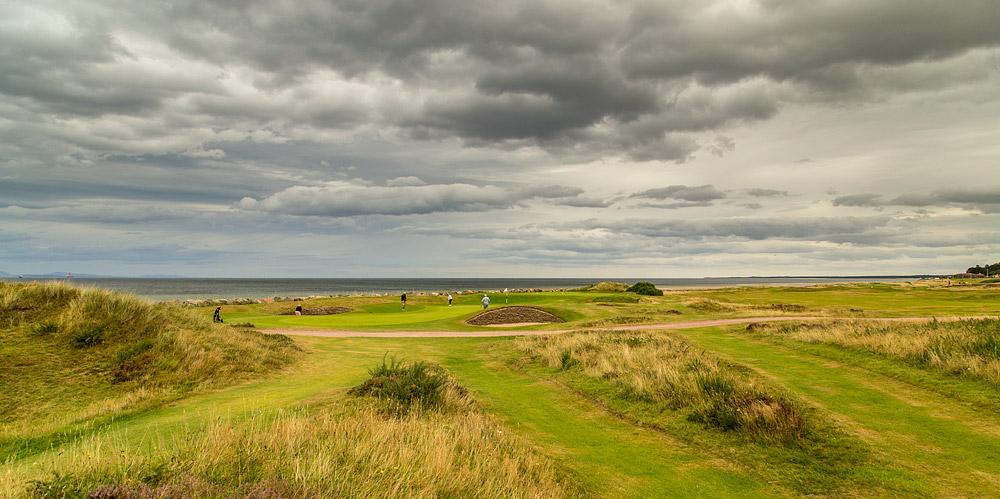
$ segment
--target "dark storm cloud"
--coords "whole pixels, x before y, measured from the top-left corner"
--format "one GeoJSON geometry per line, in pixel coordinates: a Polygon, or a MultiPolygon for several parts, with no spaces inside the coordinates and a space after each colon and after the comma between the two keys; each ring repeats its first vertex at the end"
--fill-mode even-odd
{"type": "Polygon", "coordinates": [[[928,0],[895,0],[875,2],[855,2],[775,0],[761,2],[758,12],[723,11],[715,14],[700,13],[697,3],[687,5],[669,2],[647,2],[635,10],[631,24],[635,33],[623,57],[628,74],[648,77],[673,78],[692,75],[702,81],[714,83],[734,82],[751,75],[762,75],[778,80],[800,80],[833,90],[841,90],[864,84],[858,70],[862,65],[895,66],[923,60],[938,60],[957,55],[971,48],[997,45],[1000,35],[995,27],[997,5],[990,0],[970,1],[955,5],[928,0]]]}
{"type": "Polygon", "coordinates": [[[952,4],[931,1],[839,2],[771,1],[746,10],[685,2],[535,2],[356,0],[288,4],[265,1],[238,3],[178,0],[170,3],[112,2],[82,5],[43,4],[9,9],[11,22],[0,31],[0,90],[19,109],[54,117],[40,132],[75,151],[130,154],[198,151],[207,141],[239,141],[256,132],[274,133],[277,138],[312,137],[311,130],[359,132],[359,128],[397,129],[416,139],[462,138],[469,145],[511,147],[538,145],[555,155],[624,156],[631,159],[685,161],[701,147],[721,156],[736,146],[725,137],[699,142],[683,134],[710,132],[729,125],[772,119],[786,98],[827,100],[872,91],[908,91],[913,80],[938,82],[920,90],[934,90],[988,74],[938,70],[931,79],[877,73],[877,68],[906,69],[910,64],[957,60],[970,50],[1000,45],[1000,31],[995,29],[995,1],[970,1],[952,4]],[[127,116],[135,119],[126,133],[98,140],[104,133],[113,132],[117,121],[85,126],[66,117],[127,116]],[[806,86],[793,91],[784,84],[806,86]]]}
{"type": "Polygon", "coordinates": [[[651,189],[630,195],[634,198],[645,198],[661,200],[668,199],[677,199],[695,203],[704,203],[719,199],[726,198],[725,193],[717,189],[712,185],[707,184],[699,186],[673,185],[668,187],[651,189]]]}

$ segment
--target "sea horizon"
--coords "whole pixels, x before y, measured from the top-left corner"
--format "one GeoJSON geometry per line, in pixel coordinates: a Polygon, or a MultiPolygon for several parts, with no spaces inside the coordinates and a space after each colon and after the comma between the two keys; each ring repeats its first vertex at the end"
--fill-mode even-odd
{"type": "Polygon", "coordinates": [[[217,299],[258,299],[282,297],[381,295],[402,293],[435,292],[498,291],[505,289],[573,289],[604,281],[632,283],[645,280],[663,289],[675,289],[750,286],[798,286],[860,282],[901,282],[936,276],[920,274],[914,275],[828,276],[761,276],[739,277],[661,278],[544,278],[522,277],[488,278],[471,277],[409,278],[265,278],[245,277],[241,278],[221,277],[111,277],[75,276],[68,279],[64,277],[26,275],[22,277],[8,275],[0,277],[1,282],[40,282],[63,281],[79,286],[100,288],[127,293],[155,301],[175,301],[217,299]]]}

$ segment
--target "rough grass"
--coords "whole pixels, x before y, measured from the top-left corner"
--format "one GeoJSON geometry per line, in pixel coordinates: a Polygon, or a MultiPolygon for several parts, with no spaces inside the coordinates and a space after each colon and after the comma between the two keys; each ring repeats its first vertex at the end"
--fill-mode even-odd
{"type": "Polygon", "coordinates": [[[387,412],[394,414],[405,414],[417,409],[457,412],[468,410],[472,402],[466,390],[455,381],[440,365],[419,361],[408,364],[397,361],[394,357],[388,360],[384,356],[381,364],[369,369],[370,378],[361,384],[350,389],[347,394],[359,396],[371,396],[387,404],[387,412]]]}
{"type": "Polygon", "coordinates": [[[516,344],[519,349],[534,356],[551,368],[564,369],[580,368],[587,376],[604,380],[620,389],[623,396],[686,412],[689,419],[723,431],[735,431],[754,440],[789,443],[801,438],[809,429],[806,412],[799,404],[756,379],[681,339],[655,333],[614,333],[583,332],[556,336],[518,338],[516,344]]]}
{"type": "Polygon", "coordinates": [[[617,282],[601,282],[593,284],[580,288],[574,289],[573,291],[591,292],[610,293],[626,292],[630,288],[628,284],[617,282]]]}
{"type": "Polygon", "coordinates": [[[806,325],[787,325],[763,329],[764,333],[777,335],[809,343],[824,343],[846,348],[863,350],[906,362],[910,364],[953,375],[984,381],[995,386],[1000,384],[1000,319],[972,319],[952,322],[935,321],[920,323],[912,323],[856,321],[806,325]]]}
{"type": "Polygon", "coordinates": [[[372,399],[355,399],[331,406],[284,410],[277,414],[259,414],[238,422],[228,421],[166,441],[152,441],[131,449],[122,441],[95,437],[77,448],[41,464],[41,479],[14,485],[18,496],[41,498],[78,497],[158,498],[163,497],[258,498],[367,497],[398,498],[421,497],[479,497],[554,498],[574,496],[553,465],[506,428],[476,410],[457,411],[416,410],[401,414],[389,414],[372,399]]]}
{"type": "Polygon", "coordinates": [[[175,306],[153,303],[127,295],[103,290],[78,288],[60,283],[0,284],[0,350],[5,362],[0,367],[0,421],[4,424],[0,439],[0,451],[9,450],[23,437],[98,418],[151,407],[194,390],[221,386],[289,364],[298,348],[287,337],[263,335],[249,330],[213,324],[189,310],[175,306]]]}
{"type": "Polygon", "coordinates": [[[714,449],[737,466],[752,470],[771,483],[778,483],[804,494],[838,495],[850,489],[879,486],[860,470],[873,458],[867,445],[836,426],[831,418],[742,365],[733,363],[700,349],[681,337],[665,333],[625,331],[621,332],[581,332],[555,336],[523,337],[514,340],[515,355],[528,355],[513,362],[543,365],[552,376],[600,403],[624,419],[663,431],[703,449],[714,449]]]}

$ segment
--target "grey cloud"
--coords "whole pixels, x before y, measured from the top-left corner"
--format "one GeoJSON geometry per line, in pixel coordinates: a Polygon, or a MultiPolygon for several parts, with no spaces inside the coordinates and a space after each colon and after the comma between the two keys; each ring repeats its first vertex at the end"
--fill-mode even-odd
{"type": "Polygon", "coordinates": [[[875,207],[884,206],[885,202],[882,200],[882,196],[877,194],[867,193],[866,194],[862,194],[843,196],[835,198],[831,203],[835,206],[870,207],[875,207]]]}
{"type": "Polygon", "coordinates": [[[757,188],[745,189],[745,191],[749,196],[756,197],[772,197],[789,196],[789,191],[771,189],[757,188]]]}
{"type": "Polygon", "coordinates": [[[412,215],[442,212],[476,212],[510,208],[521,202],[536,198],[555,199],[579,195],[583,190],[561,186],[545,186],[521,188],[504,188],[493,186],[477,186],[466,184],[450,184],[391,187],[369,186],[347,183],[333,183],[322,186],[294,186],[259,200],[247,196],[235,205],[242,210],[281,213],[299,216],[342,217],[373,215],[412,215]]]}
{"type": "Polygon", "coordinates": [[[44,208],[26,208],[19,206],[9,206],[0,208],[0,216],[12,219],[19,218],[38,220],[50,220],[64,222],[87,222],[132,224],[184,219],[196,216],[197,212],[175,210],[160,207],[142,206],[75,205],[68,205],[44,208]]]}
{"type": "Polygon", "coordinates": [[[937,190],[928,194],[910,193],[899,196],[891,200],[888,204],[914,207],[943,206],[957,206],[965,209],[981,211],[987,213],[1000,213],[1000,188],[957,188],[937,190]]]}
{"type": "Polygon", "coordinates": [[[606,222],[594,220],[565,224],[555,226],[564,229],[607,230],[615,233],[636,235],[656,238],[660,237],[690,239],[735,237],[749,240],[790,239],[830,240],[836,237],[851,234],[860,234],[888,224],[892,218],[884,216],[877,217],[861,217],[790,219],[715,219],[694,221],[672,220],[633,219],[617,222],[606,222]]]}
{"type": "Polygon", "coordinates": [[[579,197],[570,197],[565,199],[560,200],[556,204],[564,206],[586,208],[606,208],[612,205],[613,201],[595,198],[579,197]]]}
{"type": "Polygon", "coordinates": [[[688,5],[686,12],[673,3],[648,2],[633,17],[632,23],[637,33],[624,53],[625,66],[631,74],[653,77],[679,77],[690,74],[706,82],[733,82],[751,75],[765,75],[777,80],[796,79],[833,89],[861,84],[856,68],[863,64],[896,66],[918,61],[944,59],[976,47],[997,45],[1000,39],[995,27],[995,5],[988,0],[964,2],[957,6],[931,1],[894,0],[879,2],[814,2],[780,1],[762,2],[759,13],[731,11],[713,15],[688,5]]]}
{"type": "Polygon", "coordinates": [[[709,184],[698,186],[674,185],[668,187],[651,189],[633,194],[631,197],[636,198],[646,198],[662,200],[669,198],[682,200],[694,203],[704,203],[718,199],[726,198],[725,194],[709,184]]]}
{"type": "Polygon", "coordinates": [[[871,69],[922,66],[914,71],[937,72],[920,91],[951,87],[947,77],[988,80],[983,71],[945,71],[925,66],[958,61],[964,53],[1000,44],[990,1],[970,1],[948,6],[931,1],[766,3],[748,10],[672,2],[532,2],[348,0],[297,4],[295,8],[267,1],[238,4],[190,1],[159,4],[120,2],[12,9],[16,21],[0,29],[0,90],[19,109],[52,116],[41,133],[75,152],[103,154],[181,153],[200,150],[207,141],[239,141],[269,132],[281,140],[329,140],[337,134],[358,135],[373,129],[398,130],[421,141],[460,137],[469,145],[508,148],[538,146],[552,154],[572,156],[622,156],[635,160],[685,161],[702,148],[720,156],[736,147],[731,139],[695,137],[730,125],[772,119],[786,99],[834,99],[854,89],[911,90],[903,84],[915,78],[871,69]],[[130,135],[113,140],[101,137],[103,131],[64,118],[107,115],[129,117],[130,135]],[[812,98],[787,87],[786,83],[809,85],[812,98]],[[135,32],[159,51],[134,43],[135,32]]]}
{"type": "Polygon", "coordinates": [[[677,202],[675,203],[638,203],[635,207],[642,208],[676,209],[699,207],[707,207],[712,206],[712,202],[677,202]]]}

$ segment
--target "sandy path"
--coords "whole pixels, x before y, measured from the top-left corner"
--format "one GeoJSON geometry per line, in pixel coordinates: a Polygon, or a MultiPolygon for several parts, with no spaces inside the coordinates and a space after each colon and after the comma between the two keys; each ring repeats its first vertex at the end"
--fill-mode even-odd
{"type": "MultiPolygon", "coordinates": [[[[384,337],[388,338],[405,337],[492,337],[546,335],[559,334],[572,331],[575,329],[547,330],[510,330],[506,329],[479,331],[360,331],[338,330],[263,329],[263,333],[302,336],[337,337],[384,337]]],[[[756,317],[687,321],[659,324],[629,325],[608,327],[580,328],[578,330],[620,330],[680,329],[764,322],[828,320],[838,319],[847,320],[876,320],[897,322],[902,321],[929,321],[935,319],[930,317],[874,318],[853,318],[802,316],[782,316],[780,317],[756,317]]],[[[972,316],[970,317],[936,317],[940,321],[950,321],[964,319],[980,319],[994,316],[972,316]]]]}

